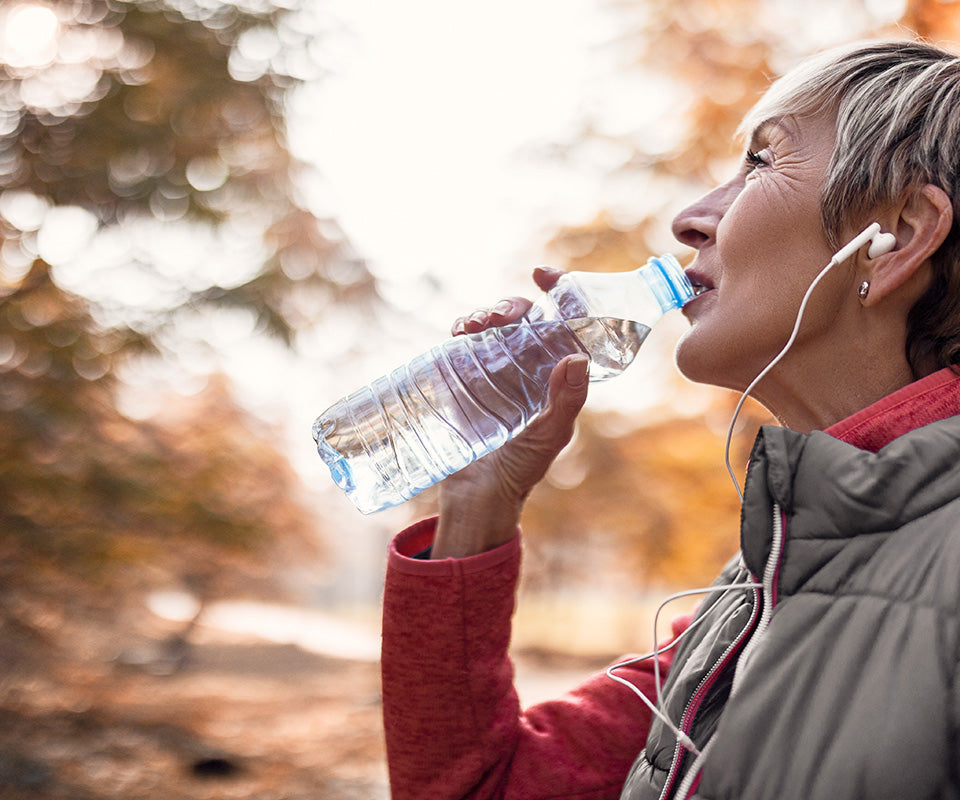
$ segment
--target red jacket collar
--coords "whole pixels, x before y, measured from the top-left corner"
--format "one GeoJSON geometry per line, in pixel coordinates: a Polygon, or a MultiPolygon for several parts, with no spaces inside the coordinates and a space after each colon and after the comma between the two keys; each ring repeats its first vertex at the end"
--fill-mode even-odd
{"type": "Polygon", "coordinates": [[[898,390],[867,407],[825,429],[826,433],[861,449],[876,452],[897,437],[909,431],[944,418],[960,414],[960,375],[951,368],[945,368],[898,390]]]}

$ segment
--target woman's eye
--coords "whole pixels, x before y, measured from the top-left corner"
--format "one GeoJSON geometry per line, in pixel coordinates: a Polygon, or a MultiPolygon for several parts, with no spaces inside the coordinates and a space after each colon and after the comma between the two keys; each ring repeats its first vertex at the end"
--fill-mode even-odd
{"type": "Polygon", "coordinates": [[[748,149],[744,158],[747,175],[753,172],[759,167],[770,166],[770,155],[768,150],[757,152],[748,149]]]}

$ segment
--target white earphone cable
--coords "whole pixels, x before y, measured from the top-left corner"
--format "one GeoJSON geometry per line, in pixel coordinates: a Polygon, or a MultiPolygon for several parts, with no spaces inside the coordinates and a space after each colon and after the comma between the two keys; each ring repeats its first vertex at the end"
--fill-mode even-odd
{"type": "Polygon", "coordinates": [[[679,635],[661,649],[658,644],[658,631],[660,613],[670,603],[680,598],[701,594],[707,594],[741,588],[761,588],[761,585],[753,581],[748,581],[686,590],[670,595],[661,602],[654,615],[653,651],[610,666],[606,671],[606,675],[611,679],[627,687],[643,701],[655,716],[659,718],[673,733],[685,748],[699,756],[699,751],[690,738],[665,714],[659,709],[662,684],[659,666],[659,656],[675,647],[693,630],[709,617],[709,612],[697,618],[679,635]],[[629,666],[651,658],[654,658],[654,672],[655,702],[651,701],[637,686],[627,679],[615,674],[615,670],[629,666]]]}
{"type": "Polygon", "coordinates": [[[737,419],[747,398],[756,386],[779,362],[791,348],[798,334],[807,302],[817,284],[837,262],[831,260],[812,281],[803,298],[798,312],[793,330],[786,344],[782,349],[761,371],[747,387],[741,395],[736,407],[729,426],[726,438],[724,455],[726,467],[742,503],[743,493],[732,467],[730,459],[730,452],[733,433],[737,419]]]}
{"type": "MultiPolygon", "coordinates": [[[[653,651],[610,666],[605,672],[608,677],[630,689],[673,733],[680,744],[696,756],[699,764],[706,752],[701,753],[689,736],[660,709],[661,683],[659,656],[673,649],[691,632],[710,616],[710,610],[696,618],[683,632],[664,647],[659,647],[657,637],[660,613],[672,601],[688,596],[733,590],[742,588],[759,589],[769,593],[768,585],[773,577],[766,574],[764,583],[748,581],[681,591],[669,596],[659,604],[654,616],[653,651]],[[655,702],[645,695],[640,688],[622,676],[616,675],[614,671],[653,658],[655,702]]],[[[724,457],[727,469],[742,503],[743,493],[730,462],[730,452],[732,437],[738,417],[747,398],[756,386],[788,352],[796,340],[807,304],[814,290],[829,270],[843,262],[868,242],[876,242],[884,248],[876,253],[887,252],[896,241],[877,242],[877,235],[894,239],[890,234],[882,234],[878,223],[874,222],[834,254],[808,287],[800,304],[791,335],[783,348],[761,371],[746,388],[738,401],[727,432],[724,457]]],[[[772,612],[772,598],[766,598],[765,614],[772,612]]],[[[779,548],[775,553],[774,566],[779,562],[779,548]]]]}
{"type": "Polygon", "coordinates": [[[797,337],[807,303],[814,289],[831,268],[840,264],[852,255],[861,247],[881,233],[880,224],[873,222],[846,245],[837,251],[813,280],[806,291],[800,305],[791,335],[783,348],[752,381],[743,392],[737,404],[727,432],[724,454],[726,468],[733,482],[741,502],[743,501],[743,493],[730,461],[730,452],[733,433],[737,419],[747,398],[759,382],[773,369],[792,347],[797,337]]]}

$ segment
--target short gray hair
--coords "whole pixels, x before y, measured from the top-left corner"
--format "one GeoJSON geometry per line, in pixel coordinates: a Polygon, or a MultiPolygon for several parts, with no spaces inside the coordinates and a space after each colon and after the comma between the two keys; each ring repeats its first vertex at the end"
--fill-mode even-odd
{"type": "Polygon", "coordinates": [[[906,193],[930,183],[939,187],[951,198],[954,210],[953,230],[931,260],[935,276],[928,291],[911,310],[908,320],[907,356],[916,376],[960,362],[960,57],[932,44],[916,41],[883,41],[856,44],[830,50],[808,59],[775,82],[741,124],[741,134],[764,120],[787,114],[801,116],[829,113],[837,117],[837,139],[822,192],[821,205],[825,231],[835,246],[845,223],[852,228],[868,223],[871,210],[894,201],[906,193]]]}

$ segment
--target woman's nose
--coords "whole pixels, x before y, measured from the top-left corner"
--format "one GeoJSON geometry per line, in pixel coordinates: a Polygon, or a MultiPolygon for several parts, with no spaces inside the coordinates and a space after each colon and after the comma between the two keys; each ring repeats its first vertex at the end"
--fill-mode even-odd
{"type": "MultiPolygon", "coordinates": [[[[699,250],[711,237],[712,233],[708,232],[707,219],[699,215],[692,213],[692,207],[688,207],[675,217],[672,224],[672,231],[675,238],[681,243],[689,247],[699,250]]],[[[715,225],[709,228],[715,232],[715,225]]]]}
{"type": "Polygon", "coordinates": [[[678,213],[672,223],[672,232],[676,239],[683,244],[698,250],[709,242],[715,239],[718,225],[737,192],[734,185],[736,181],[730,181],[712,190],[678,213]]]}

